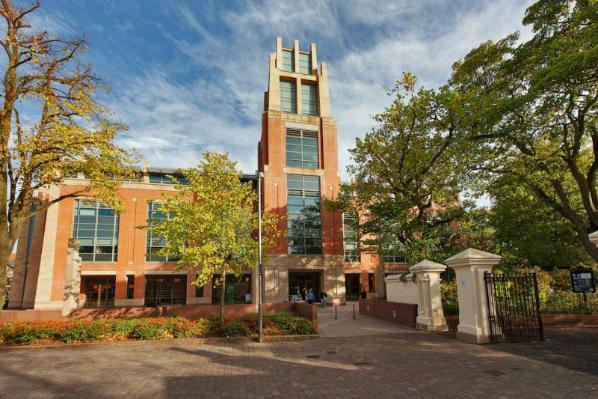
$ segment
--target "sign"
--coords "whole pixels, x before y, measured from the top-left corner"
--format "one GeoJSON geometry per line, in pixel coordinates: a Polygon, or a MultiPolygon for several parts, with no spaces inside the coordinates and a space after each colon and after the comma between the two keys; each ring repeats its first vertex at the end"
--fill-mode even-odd
{"type": "Polygon", "coordinates": [[[571,279],[573,292],[577,293],[596,292],[594,280],[593,273],[591,269],[576,269],[574,270],[570,270],[571,279]]]}

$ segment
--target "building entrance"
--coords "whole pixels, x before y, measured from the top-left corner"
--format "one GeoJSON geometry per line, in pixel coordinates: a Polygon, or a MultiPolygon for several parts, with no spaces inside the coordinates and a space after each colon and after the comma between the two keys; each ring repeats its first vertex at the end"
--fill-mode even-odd
{"type": "Polygon", "coordinates": [[[187,275],[145,275],[145,306],[153,307],[157,306],[179,304],[186,304],[187,275]]]}
{"type": "Polygon", "coordinates": [[[110,307],[114,306],[115,284],[116,276],[82,276],[82,282],[81,287],[85,297],[84,308],[91,308],[110,307]]]}
{"type": "Polygon", "coordinates": [[[355,301],[359,299],[360,295],[360,273],[345,273],[345,283],[346,301],[355,301]]]}
{"type": "Polygon", "coordinates": [[[319,301],[321,289],[322,271],[288,271],[289,285],[289,299],[293,296],[305,300],[305,292],[310,289],[313,291],[316,301],[319,301]]]}

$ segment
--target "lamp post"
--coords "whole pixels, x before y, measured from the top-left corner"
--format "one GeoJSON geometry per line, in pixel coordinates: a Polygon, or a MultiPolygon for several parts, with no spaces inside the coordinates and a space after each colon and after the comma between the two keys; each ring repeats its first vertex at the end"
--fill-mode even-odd
{"type": "Polygon", "coordinates": [[[264,290],[263,288],[264,272],[262,261],[262,198],[261,200],[262,192],[262,186],[263,172],[258,172],[258,285],[259,283],[258,292],[258,308],[259,318],[258,339],[259,343],[263,342],[263,303],[264,290]]]}

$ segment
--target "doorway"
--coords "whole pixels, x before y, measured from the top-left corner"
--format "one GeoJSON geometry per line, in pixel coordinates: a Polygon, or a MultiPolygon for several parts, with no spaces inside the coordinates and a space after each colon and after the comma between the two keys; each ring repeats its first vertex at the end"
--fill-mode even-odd
{"type": "Polygon", "coordinates": [[[322,271],[288,271],[289,291],[289,299],[293,296],[301,297],[301,299],[305,300],[305,292],[310,289],[312,290],[317,301],[319,301],[321,289],[321,281],[322,271]]]}
{"type": "Polygon", "coordinates": [[[145,306],[153,307],[157,306],[179,304],[186,304],[187,275],[145,275],[145,306]]]}
{"type": "Polygon", "coordinates": [[[345,273],[345,283],[346,301],[355,301],[359,299],[360,295],[360,273],[345,273]]]}

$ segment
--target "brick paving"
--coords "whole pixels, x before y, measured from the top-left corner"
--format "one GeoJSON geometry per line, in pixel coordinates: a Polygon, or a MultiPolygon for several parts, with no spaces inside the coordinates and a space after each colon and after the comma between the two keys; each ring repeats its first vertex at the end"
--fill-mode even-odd
{"type": "Polygon", "coordinates": [[[384,332],[378,333],[380,325],[376,325],[365,334],[372,321],[358,316],[357,322],[351,318],[327,324],[339,331],[361,321],[361,334],[354,336],[328,336],[315,340],[287,342],[202,345],[180,341],[73,346],[42,349],[0,349],[0,398],[303,398],[564,398],[598,398],[598,332],[589,330],[550,330],[545,345],[505,345],[479,346],[462,343],[445,336],[411,330],[383,322],[384,332]]]}

